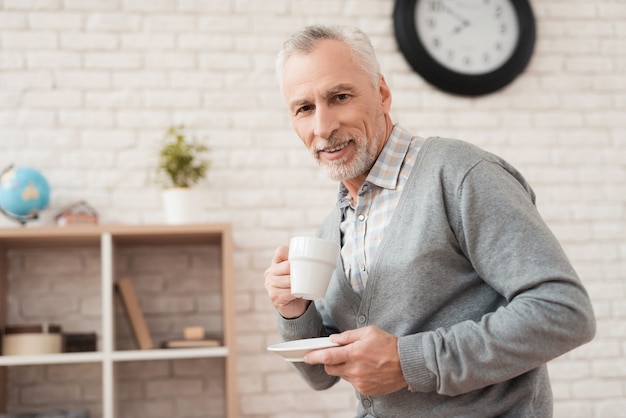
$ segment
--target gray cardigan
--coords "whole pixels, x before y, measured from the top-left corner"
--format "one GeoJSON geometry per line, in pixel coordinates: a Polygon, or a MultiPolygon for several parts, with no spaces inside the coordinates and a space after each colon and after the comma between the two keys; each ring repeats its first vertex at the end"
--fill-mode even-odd
{"type": "MultiPolygon", "coordinates": [[[[424,144],[373,263],[362,299],[351,289],[340,260],[324,300],[311,305],[300,318],[288,320],[279,317],[279,329],[285,340],[323,336],[373,324],[399,337],[398,351],[408,388],[388,395],[359,397],[358,417],[551,417],[552,399],[546,362],[592,339],[595,332],[595,321],[589,298],[561,247],[534,207],[534,194],[520,173],[500,158],[465,142],[430,137],[424,144]]],[[[332,386],[338,378],[324,374],[323,367],[296,363],[296,367],[313,388],[320,390],[332,386]]],[[[335,208],[320,229],[319,236],[340,242],[341,211],[335,208]]]]}

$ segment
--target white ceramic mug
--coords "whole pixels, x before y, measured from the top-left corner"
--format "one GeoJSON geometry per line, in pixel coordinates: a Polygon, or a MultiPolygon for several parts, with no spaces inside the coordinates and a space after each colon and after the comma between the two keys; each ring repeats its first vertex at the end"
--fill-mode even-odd
{"type": "Polygon", "coordinates": [[[334,242],[314,237],[302,236],[297,236],[290,239],[289,251],[289,255],[291,283],[291,293],[295,296],[310,300],[315,300],[322,299],[324,296],[333,272],[337,265],[340,249],[338,244],[334,242]]]}

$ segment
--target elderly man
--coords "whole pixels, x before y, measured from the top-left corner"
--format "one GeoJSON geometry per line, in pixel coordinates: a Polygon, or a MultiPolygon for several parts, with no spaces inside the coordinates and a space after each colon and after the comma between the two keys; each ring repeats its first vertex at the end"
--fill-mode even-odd
{"type": "Polygon", "coordinates": [[[317,234],[341,244],[341,257],[324,300],[313,302],[291,296],[287,247],[278,247],[264,278],[269,298],[279,314],[279,331],[285,340],[328,336],[341,346],[310,352],[296,368],[314,389],[327,389],[341,378],[353,384],[360,401],[357,417],[551,417],[552,397],[546,362],[594,338],[595,322],[590,300],[560,245],[542,220],[534,204],[535,194],[519,172],[501,158],[459,140],[415,137],[390,119],[391,91],[380,71],[371,42],[361,30],[317,25],[304,28],[288,39],[278,57],[277,74],[295,131],[315,159],[339,185],[338,201],[317,234]]]}

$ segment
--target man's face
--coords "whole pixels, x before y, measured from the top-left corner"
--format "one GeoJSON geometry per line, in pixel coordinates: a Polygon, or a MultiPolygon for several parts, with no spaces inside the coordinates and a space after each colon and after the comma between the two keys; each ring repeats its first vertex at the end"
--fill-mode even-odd
{"type": "Polygon", "coordinates": [[[386,121],[392,97],[382,76],[378,86],[374,87],[369,77],[352,57],[349,47],[342,42],[334,40],[321,40],[313,51],[307,54],[296,54],[289,58],[285,64],[283,72],[283,90],[295,131],[320,165],[324,167],[331,178],[342,181],[352,179],[366,174],[373,165],[387,138],[388,128],[386,121]]]}

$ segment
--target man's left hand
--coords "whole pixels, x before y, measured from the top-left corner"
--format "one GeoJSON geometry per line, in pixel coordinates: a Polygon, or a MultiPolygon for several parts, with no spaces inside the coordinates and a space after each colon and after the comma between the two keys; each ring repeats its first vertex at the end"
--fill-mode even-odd
{"type": "Polygon", "coordinates": [[[325,349],[312,351],[305,356],[305,362],[309,364],[324,364],[326,373],[330,375],[337,376],[351,383],[357,391],[366,396],[381,395],[391,393],[406,387],[407,384],[403,376],[398,355],[397,342],[398,338],[376,327],[371,326],[332,335],[329,339],[341,346],[325,349]]]}

